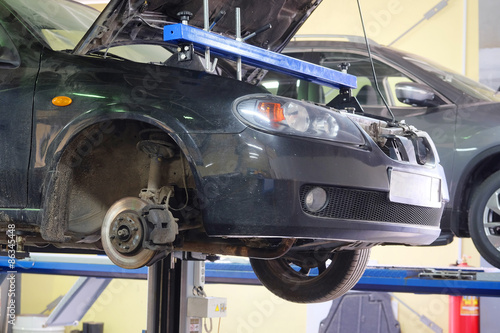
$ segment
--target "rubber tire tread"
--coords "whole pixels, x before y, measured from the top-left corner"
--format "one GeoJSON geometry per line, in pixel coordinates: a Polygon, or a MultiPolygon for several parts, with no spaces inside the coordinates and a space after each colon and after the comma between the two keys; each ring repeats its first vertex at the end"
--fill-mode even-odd
{"type": "Polygon", "coordinates": [[[289,277],[294,274],[293,269],[288,266],[283,259],[263,260],[250,258],[250,262],[254,271],[260,281],[266,288],[279,297],[292,302],[299,303],[316,303],[330,301],[343,295],[355,286],[364,273],[370,254],[370,248],[350,251],[343,251],[335,253],[335,259],[326,271],[314,278],[310,278],[302,280],[291,281],[289,277]]]}
{"type": "Polygon", "coordinates": [[[471,198],[469,205],[468,219],[469,233],[476,248],[483,258],[495,267],[500,268],[500,251],[493,246],[488,239],[484,230],[483,217],[484,212],[487,203],[492,194],[500,188],[500,171],[497,172],[488,177],[474,192],[471,198]]]}

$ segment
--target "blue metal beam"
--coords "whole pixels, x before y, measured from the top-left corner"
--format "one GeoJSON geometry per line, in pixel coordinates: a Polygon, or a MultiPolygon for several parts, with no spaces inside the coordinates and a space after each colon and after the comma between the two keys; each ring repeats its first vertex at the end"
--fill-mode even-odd
{"type": "MultiPolygon", "coordinates": [[[[438,294],[455,295],[500,297],[500,281],[484,281],[452,279],[423,278],[418,276],[422,269],[400,268],[368,268],[353,290],[374,291],[399,292],[426,294],[438,294]]],[[[207,282],[214,282],[240,284],[259,284],[257,277],[254,274],[250,265],[240,264],[232,264],[206,263],[206,278],[207,282]]]]}
{"type": "MultiPolygon", "coordinates": [[[[353,290],[400,292],[426,294],[437,294],[479,296],[500,297],[500,279],[486,281],[455,279],[442,279],[419,277],[424,270],[420,268],[368,268],[353,290]]],[[[138,279],[147,279],[147,268],[145,267],[139,269],[127,270],[114,265],[109,260],[109,264],[72,263],[64,262],[53,262],[32,261],[28,260],[17,260],[15,271],[22,273],[67,275],[138,279]]],[[[215,263],[206,262],[206,282],[211,283],[224,283],[250,285],[256,285],[260,283],[249,264],[219,262],[215,263]]],[[[0,273],[11,271],[7,257],[0,257],[0,273]]],[[[449,272],[459,271],[459,269],[448,269],[449,272]]],[[[480,273],[484,275],[492,274],[492,278],[496,273],[480,273]]],[[[471,271],[472,275],[483,270],[471,271]]],[[[102,256],[93,256],[99,258],[108,259],[102,256]]]]}
{"type": "Polygon", "coordinates": [[[228,58],[234,60],[241,56],[242,62],[257,67],[282,73],[296,77],[303,80],[323,85],[331,86],[337,88],[344,87],[357,88],[357,81],[355,76],[321,66],[296,59],[274,52],[270,51],[225,37],[183,24],[173,24],[164,27],[164,40],[168,42],[177,43],[192,43],[200,51],[204,51],[206,47],[209,47],[211,52],[217,56],[228,58]]]}
{"type": "Polygon", "coordinates": [[[113,264],[109,261],[110,264],[98,264],[84,263],[61,261],[62,262],[52,261],[48,262],[42,261],[32,261],[29,259],[17,260],[16,265],[14,269],[9,269],[8,257],[0,257],[0,273],[5,273],[8,271],[14,271],[21,274],[43,274],[66,275],[76,276],[97,277],[122,278],[133,279],[147,279],[147,267],[139,269],[131,270],[122,268],[113,264]]]}
{"type": "Polygon", "coordinates": [[[418,270],[412,269],[378,269],[367,269],[358,283],[353,289],[355,290],[372,291],[401,292],[407,292],[423,294],[441,294],[459,296],[463,295],[468,296],[479,296],[500,297],[500,281],[483,281],[455,279],[439,279],[435,278],[419,277],[418,270]]]}

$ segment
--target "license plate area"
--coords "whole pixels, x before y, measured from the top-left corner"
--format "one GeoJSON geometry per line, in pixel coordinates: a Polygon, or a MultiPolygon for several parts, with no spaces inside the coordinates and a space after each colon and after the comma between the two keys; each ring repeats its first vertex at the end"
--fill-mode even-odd
{"type": "Polygon", "coordinates": [[[411,173],[392,169],[389,174],[390,180],[390,184],[389,201],[420,206],[436,208],[441,208],[442,203],[441,182],[441,178],[411,173]]]}

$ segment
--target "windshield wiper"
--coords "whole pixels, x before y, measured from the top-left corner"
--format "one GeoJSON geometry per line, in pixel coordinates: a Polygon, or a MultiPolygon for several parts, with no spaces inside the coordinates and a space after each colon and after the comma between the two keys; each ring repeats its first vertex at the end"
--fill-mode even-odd
{"type": "Polygon", "coordinates": [[[120,60],[124,61],[129,59],[113,54],[114,53],[108,53],[108,51],[104,52],[105,51],[93,51],[86,54],[89,55],[95,55],[101,57],[105,59],[112,58],[110,59],[120,60]]]}

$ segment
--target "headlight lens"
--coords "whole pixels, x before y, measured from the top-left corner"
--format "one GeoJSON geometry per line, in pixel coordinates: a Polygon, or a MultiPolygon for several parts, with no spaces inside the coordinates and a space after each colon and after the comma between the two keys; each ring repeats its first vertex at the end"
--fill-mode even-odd
{"type": "Polygon", "coordinates": [[[245,122],[249,125],[264,130],[321,139],[325,139],[333,141],[358,145],[366,144],[364,138],[357,126],[348,118],[343,114],[309,103],[271,95],[255,95],[242,98],[235,102],[235,109],[236,113],[245,122]]]}
{"type": "Polygon", "coordinates": [[[309,129],[310,123],[309,113],[308,113],[306,108],[296,103],[290,102],[285,104],[283,108],[284,110],[284,117],[288,125],[292,128],[300,132],[305,132],[309,129]]]}

